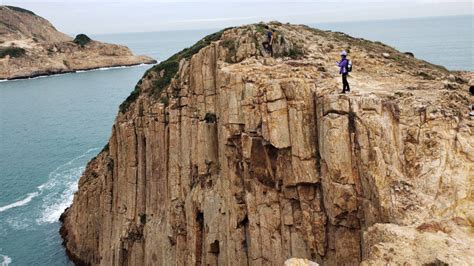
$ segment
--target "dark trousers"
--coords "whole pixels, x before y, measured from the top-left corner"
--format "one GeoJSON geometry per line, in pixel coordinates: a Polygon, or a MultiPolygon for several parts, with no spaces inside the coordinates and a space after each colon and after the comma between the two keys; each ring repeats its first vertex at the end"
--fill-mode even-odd
{"type": "Polygon", "coordinates": [[[269,41],[266,41],[262,43],[263,47],[269,52],[270,52],[270,53],[273,58],[273,48],[269,41]]]}
{"type": "Polygon", "coordinates": [[[347,91],[348,92],[350,91],[350,87],[348,82],[347,79],[348,74],[342,74],[343,91],[343,92],[347,91]]]}

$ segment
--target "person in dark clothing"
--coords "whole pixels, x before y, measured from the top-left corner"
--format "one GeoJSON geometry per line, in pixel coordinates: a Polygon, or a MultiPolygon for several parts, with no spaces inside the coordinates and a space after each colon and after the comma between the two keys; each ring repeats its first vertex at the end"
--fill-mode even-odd
{"type": "Polygon", "coordinates": [[[347,53],[346,51],[342,51],[341,54],[341,61],[337,62],[337,64],[340,68],[340,74],[342,75],[342,79],[343,87],[342,93],[345,94],[346,92],[350,92],[350,88],[349,84],[347,80],[348,72],[349,74],[348,68],[349,60],[345,57],[347,57],[347,53]]]}
{"type": "Polygon", "coordinates": [[[266,25],[265,28],[267,31],[266,36],[267,34],[267,40],[261,44],[263,45],[263,46],[271,55],[273,58],[273,48],[274,34],[273,30],[270,29],[268,25],[266,25]]]}

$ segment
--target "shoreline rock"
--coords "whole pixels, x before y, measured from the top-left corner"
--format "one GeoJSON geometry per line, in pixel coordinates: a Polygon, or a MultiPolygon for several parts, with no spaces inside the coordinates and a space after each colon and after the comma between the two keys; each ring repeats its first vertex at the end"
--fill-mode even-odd
{"type": "Polygon", "coordinates": [[[82,69],[71,70],[63,71],[51,72],[35,73],[28,76],[17,76],[12,78],[4,79],[0,79],[0,81],[9,81],[18,80],[31,79],[41,77],[46,77],[64,74],[73,73],[77,73],[83,71],[92,71],[104,68],[109,68],[111,69],[125,67],[131,67],[145,65],[143,66],[149,65],[153,65],[157,63],[157,61],[155,60],[150,60],[149,63],[139,63],[127,65],[114,65],[101,67],[97,67],[82,69]]]}

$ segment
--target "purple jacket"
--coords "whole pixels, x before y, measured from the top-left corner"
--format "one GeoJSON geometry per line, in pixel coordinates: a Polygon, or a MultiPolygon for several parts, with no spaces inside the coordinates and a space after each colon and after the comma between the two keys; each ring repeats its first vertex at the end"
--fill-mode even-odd
{"type": "Polygon", "coordinates": [[[348,73],[347,68],[348,64],[348,60],[347,58],[343,58],[339,63],[338,61],[338,65],[340,68],[340,74],[346,74],[348,73]]]}

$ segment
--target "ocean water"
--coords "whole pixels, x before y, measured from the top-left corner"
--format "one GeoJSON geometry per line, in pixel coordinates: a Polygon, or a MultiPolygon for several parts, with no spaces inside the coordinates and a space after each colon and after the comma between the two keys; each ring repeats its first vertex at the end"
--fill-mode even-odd
{"type": "MultiPolygon", "coordinates": [[[[63,210],[70,204],[77,185],[77,181],[87,162],[100,151],[107,141],[118,106],[128,95],[149,66],[128,67],[75,73],[24,80],[0,82],[0,265],[70,265],[61,244],[58,219],[63,210]]],[[[385,42],[401,50],[414,52],[417,57],[455,69],[473,70],[472,49],[472,16],[391,21],[326,24],[312,25],[320,28],[346,32],[354,36],[385,42]]],[[[91,37],[103,41],[128,45],[135,53],[150,55],[158,60],[163,60],[215,30],[186,31],[97,35],[91,37]]]]}
{"type": "Polygon", "coordinates": [[[376,40],[387,44],[403,52],[413,52],[416,58],[426,60],[432,63],[444,66],[450,70],[474,70],[474,15],[467,15],[465,16],[424,18],[376,21],[343,22],[339,23],[331,23],[311,24],[311,26],[326,30],[339,31],[344,32],[352,36],[364,38],[370,40],[376,40]]]}

